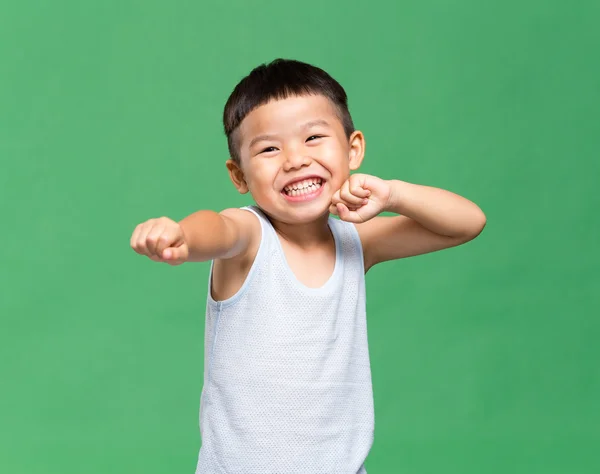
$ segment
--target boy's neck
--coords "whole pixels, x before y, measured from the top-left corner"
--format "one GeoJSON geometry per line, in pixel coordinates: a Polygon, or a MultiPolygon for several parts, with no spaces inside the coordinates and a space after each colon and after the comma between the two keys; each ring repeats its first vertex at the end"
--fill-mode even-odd
{"type": "Polygon", "coordinates": [[[277,233],[287,241],[296,245],[302,248],[309,248],[321,244],[325,241],[330,241],[333,237],[328,224],[329,214],[327,213],[316,220],[307,223],[299,224],[294,224],[284,223],[273,219],[269,219],[277,233]]]}

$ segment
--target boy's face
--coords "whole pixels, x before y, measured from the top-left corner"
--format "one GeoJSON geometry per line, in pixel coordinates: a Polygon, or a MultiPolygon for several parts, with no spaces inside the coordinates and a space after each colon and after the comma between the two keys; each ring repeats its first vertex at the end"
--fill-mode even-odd
{"type": "Polygon", "coordinates": [[[334,105],[326,97],[318,95],[307,95],[272,101],[255,109],[245,117],[238,130],[240,165],[228,159],[227,164],[232,180],[241,193],[250,192],[259,207],[276,220],[287,223],[308,223],[328,213],[332,196],[350,175],[350,171],[358,168],[364,155],[364,136],[357,130],[348,140],[334,105]]]}

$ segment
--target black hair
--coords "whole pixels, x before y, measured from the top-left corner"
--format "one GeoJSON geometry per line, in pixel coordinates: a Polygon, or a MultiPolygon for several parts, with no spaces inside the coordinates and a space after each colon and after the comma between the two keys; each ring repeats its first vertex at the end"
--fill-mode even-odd
{"type": "Polygon", "coordinates": [[[228,143],[230,157],[239,164],[240,160],[239,152],[234,133],[247,115],[256,108],[267,103],[272,100],[284,99],[292,96],[313,95],[321,95],[329,99],[334,104],[348,139],[354,131],[354,125],[348,107],[347,95],[343,87],[325,71],[315,66],[295,60],[283,59],[277,59],[268,64],[262,64],[254,69],[237,84],[226,103],[223,114],[223,124],[228,143]]]}

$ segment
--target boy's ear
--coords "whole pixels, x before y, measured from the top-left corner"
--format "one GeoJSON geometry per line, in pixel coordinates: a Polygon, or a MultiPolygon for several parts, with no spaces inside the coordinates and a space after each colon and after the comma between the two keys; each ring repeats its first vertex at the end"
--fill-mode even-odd
{"type": "Polygon", "coordinates": [[[226,166],[228,170],[230,178],[239,193],[244,194],[248,192],[248,187],[244,177],[244,174],[240,166],[232,159],[228,159],[226,162],[226,166]]]}
{"type": "Polygon", "coordinates": [[[353,132],[349,139],[349,166],[351,171],[357,170],[360,166],[362,162],[364,157],[366,144],[365,139],[363,133],[357,130],[353,132]]]}

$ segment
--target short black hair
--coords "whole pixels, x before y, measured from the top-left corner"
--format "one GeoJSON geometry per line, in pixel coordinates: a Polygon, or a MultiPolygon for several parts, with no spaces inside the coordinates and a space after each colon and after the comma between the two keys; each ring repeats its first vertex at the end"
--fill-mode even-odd
{"type": "Polygon", "coordinates": [[[348,99],[344,88],[326,72],[320,68],[300,61],[280,58],[266,64],[262,64],[254,69],[238,83],[229,97],[224,108],[223,119],[224,128],[227,138],[230,157],[239,164],[240,156],[234,133],[247,115],[256,108],[267,103],[272,100],[284,99],[292,96],[313,95],[323,95],[334,104],[348,139],[354,131],[354,125],[348,107],[348,99]]]}

